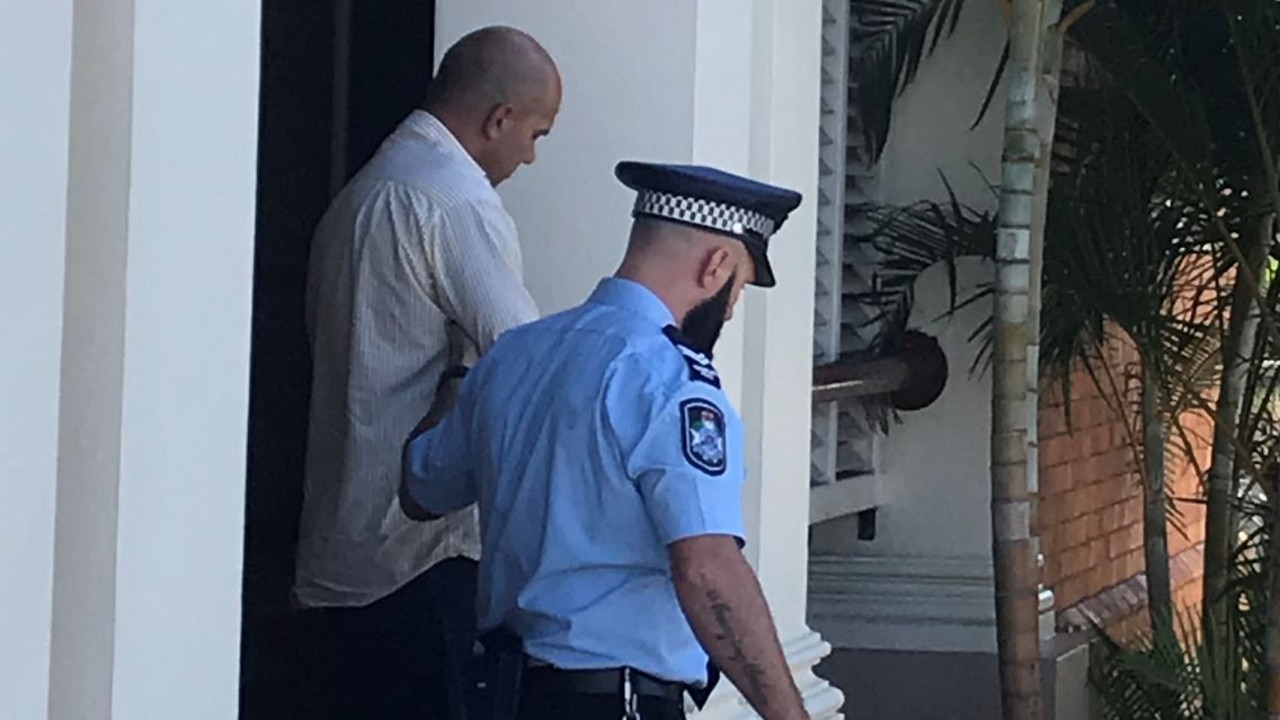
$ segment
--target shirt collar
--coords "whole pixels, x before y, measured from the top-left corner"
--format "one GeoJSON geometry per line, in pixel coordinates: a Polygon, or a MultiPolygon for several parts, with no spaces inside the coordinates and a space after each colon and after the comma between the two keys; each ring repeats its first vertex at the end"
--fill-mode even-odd
{"type": "Polygon", "coordinates": [[[641,284],[632,280],[610,277],[602,280],[589,298],[589,302],[630,310],[639,314],[663,327],[675,324],[675,318],[664,302],[648,288],[641,284]]]}
{"type": "Polygon", "coordinates": [[[430,113],[424,110],[418,109],[412,112],[404,122],[404,127],[411,132],[422,137],[439,146],[446,152],[459,158],[481,175],[486,175],[481,167],[444,123],[430,113]]]}

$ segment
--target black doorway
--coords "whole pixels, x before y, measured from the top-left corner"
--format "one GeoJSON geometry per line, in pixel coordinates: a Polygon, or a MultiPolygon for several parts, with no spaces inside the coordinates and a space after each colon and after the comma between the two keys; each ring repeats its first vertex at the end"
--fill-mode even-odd
{"type": "Polygon", "coordinates": [[[292,611],[289,598],[300,509],[310,378],[310,360],[304,322],[304,295],[310,235],[336,189],[371,156],[381,141],[422,99],[433,68],[434,1],[427,0],[263,0],[257,205],[242,615],[240,717],[244,720],[274,720],[314,715],[320,694],[314,678],[315,638],[306,616],[292,611]]]}

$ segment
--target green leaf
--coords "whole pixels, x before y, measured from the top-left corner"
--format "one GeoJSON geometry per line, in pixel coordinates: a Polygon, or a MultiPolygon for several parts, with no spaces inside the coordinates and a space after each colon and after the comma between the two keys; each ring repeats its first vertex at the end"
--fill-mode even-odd
{"type": "Polygon", "coordinates": [[[955,32],[965,0],[860,0],[852,4],[851,59],[850,73],[851,81],[850,108],[856,108],[864,144],[872,163],[879,160],[888,138],[894,101],[905,87],[914,80],[924,59],[936,50],[942,40],[955,32]]]}

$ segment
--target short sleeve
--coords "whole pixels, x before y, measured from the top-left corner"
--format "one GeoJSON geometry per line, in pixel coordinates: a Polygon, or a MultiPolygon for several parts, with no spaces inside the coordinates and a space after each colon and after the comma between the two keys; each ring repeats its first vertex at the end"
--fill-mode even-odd
{"type": "Polygon", "coordinates": [[[720,389],[704,383],[690,382],[673,395],[650,403],[647,411],[640,414],[643,423],[626,459],[627,472],[641,494],[648,513],[663,544],[701,535],[732,535],[742,544],[744,538],[742,496],[744,476],[742,426],[720,389]]]}

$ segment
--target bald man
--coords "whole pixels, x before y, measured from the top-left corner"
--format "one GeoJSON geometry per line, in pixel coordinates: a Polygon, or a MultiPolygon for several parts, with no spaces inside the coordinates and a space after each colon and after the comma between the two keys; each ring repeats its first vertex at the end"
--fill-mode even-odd
{"type": "Polygon", "coordinates": [[[422,525],[408,521],[396,506],[400,448],[441,388],[449,390],[457,361],[486,351],[504,331],[537,318],[537,310],[524,286],[516,228],[494,188],[534,158],[536,142],[550,132],[560,105],[561,81],[552,57],[531,37],[511,28],[493,27],[470,33],[447,51],[421,108],[409,115],[339,194],[319,224],[312,246],[307,308],[314,363],[303,504],[294,593],[297,604],[321,616],[336,718],[458,718],[463,665],[472,648],[476,565],[480,549],[474,511],[465,510],[422,525]]]}

